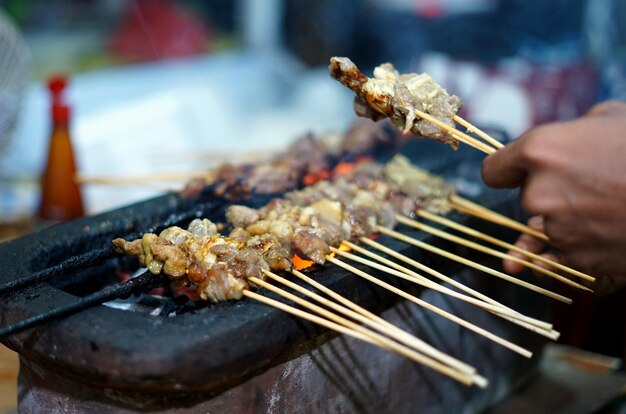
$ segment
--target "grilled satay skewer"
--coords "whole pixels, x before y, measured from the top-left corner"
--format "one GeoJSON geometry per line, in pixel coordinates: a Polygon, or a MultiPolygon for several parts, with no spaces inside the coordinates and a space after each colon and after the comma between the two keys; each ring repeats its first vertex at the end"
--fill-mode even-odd
{"type": "Polygon", "coordinates": [[[329,71],[331,76],[356,93],[355,112],[359,115],[375,120],[387,117],[405,133],[411,132],[416,135],[431,138],[451,145],[455,148],[462,142],[488,154],[493,153],[496,149],[456,129],[454,119],[461,106],[461,100],[457,97],[449,94],[427,74],[399,74],[391,64],[387,63],[374,68],[374,78],[369,78],[362,73],[351,60],[345,57],[334,57],[330,59],[329,71]]]}

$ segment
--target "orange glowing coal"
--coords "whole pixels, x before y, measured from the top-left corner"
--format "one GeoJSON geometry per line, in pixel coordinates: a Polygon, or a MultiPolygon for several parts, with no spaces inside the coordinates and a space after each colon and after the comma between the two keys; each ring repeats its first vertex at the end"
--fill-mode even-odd
{"type": "Polygon", "coordinates": [[[306,186],[311,186],[321,181],[329,179],[332,177],[336,177],[344,175],[350,175],[354,173],[356,165],[363,162],[367,162],[372,160],[372,157],[368,156],[358,156],[354,162],[340,162],[330,171],[322,171],[307,173],[302,179],[303,184],[306,186]]]}
{"type": "Polygon", "coordinates": [[[320,181],[330,178],[330,173],[327,171],[321,171],[314,173],[310,173],[304,176],[302,181],[304,185],[309,186],[315,184],[320,181]]]}
{"type": "MultiPolygon", "coordinates": [[[[307,269],[308,269],[316,264],[316,262],[305,259],[301,257],[296,253],[294,253],[291,260],[295,270],[301,271],[307,269]]],[[[351,248],[343,243],[339,245],[338,250],[349,252],[351,248]]],[[[330,253],[330,257],[335,257],[336,253],[330,253]]]]}
{"type": "MultiPolygon", "coordinates": [[[[350,252],[352,249],[347,245],[343,243],[341,243],[338,248],[338,250],[346,252],[350,252]]],[[[333,255],[334,257],[334,252],[333,255]]]]}
{"type": "Polygon", "coordinates": [[[301,258],[298,254],[294,253],[291,260],[294,267],[294,269],[299,271],[307,269],[311,267],[315,264],[315,262],[301,258]]]}
{"type": "Polygon", "coordinates": [[[337,164],[333,170],[333,176],[336,177],[344,175],[348,175],[354,173],[355,168],[355,164],[353,163],[345,162],[341,162],[337,164]]]}

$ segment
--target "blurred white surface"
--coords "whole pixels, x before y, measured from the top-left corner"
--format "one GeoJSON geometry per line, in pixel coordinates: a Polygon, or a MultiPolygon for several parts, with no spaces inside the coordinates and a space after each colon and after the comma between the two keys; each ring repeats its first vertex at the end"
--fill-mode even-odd
{"type": "MultiPolygon", "coordinates": [[[[72,126],[73,142],[80,171],[82,176],[134,176],[160,172],[200,171],[232,158],[224,159],[224,154],[276,149],[283,147],[306,132],[321,133],[345,129],[354,118],[351,93],[328,77],[326,68],[307,70],[289,56],[280,52],[272,53],[231,52],[204,56],[188,60],[153,63],[103,70],[75,76],[69,81],[68,100],[73,107],[72,126]]],[[[0,178],[5,179],[36,180],[41,171],[47,149],[49,129],[49,100],[44,84],[38,83],[30,87],[10,150],[0,168],[0,178]]],[[[163,186],[110,187],[90,185],[84,187],[85,202],[89,213],[96,213],[147,198],[163,191],[163,186]]],[[[22,202],[33,204],[33,195],[23,198],[22,202]]],[[[24,210],[33,209],[33,205],[25,205],[24,210]]]]}

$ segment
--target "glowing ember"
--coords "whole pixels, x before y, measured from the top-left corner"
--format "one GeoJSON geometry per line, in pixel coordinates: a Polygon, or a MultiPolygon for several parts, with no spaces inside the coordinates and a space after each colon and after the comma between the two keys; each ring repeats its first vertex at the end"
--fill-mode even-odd
{"type": "Polygon", "coordinates": [[[339,176],[353,174],[355,169],[355,165],[354,163],[344,162],[339,162],[335,167],[333,171],[333,177],[337,177],[339,176]]]}
{"type": "Polygon", "coordinates": [[[303,184],[307,186],[311,186],[320,181],[325,180],[330,178],[330,173],[327,171],[322,171],[314,173],[310,173],[304,176],[302,180],[303,184]]]}
{"type": "Polygon", "coordinates": [[[294,253],[294,254],[291,260],[293,265],[295,269],[299,271],[304,270],[309,268],[315,264],[315,262],[301,258],[299,255],[294,253]]]}
{"type": "Polygon", "coordinates": [[[352,250],[349,246],[343,243],[339,245],[338,250],[346,252],[348,252],[352,250]]]}

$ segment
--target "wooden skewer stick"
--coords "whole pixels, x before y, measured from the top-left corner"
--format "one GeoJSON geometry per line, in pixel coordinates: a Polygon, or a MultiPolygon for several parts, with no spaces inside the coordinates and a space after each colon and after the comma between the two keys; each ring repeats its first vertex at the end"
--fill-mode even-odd
{"type": "MultiPolygon", "coordinates": [[[[478,294],[479,298],[475,296],[473,298],[455,291],[431,280],[401,265],[348,241],[341,242],[354,250],[382,263],[388,267],[386,270],[381,267],[375,267],[390,274],[396,275],[396,272],[389,272],[393,269],[411,277],[408,279],[400,275],[397,276],[413,282],[412,277],[419,280],[416,282],[426,287],[457,298],[480,307],[484,309],[502,316],[508,315],[512,318],[520,321],[524,321],[531,325],[547,331],[553,330],[551,324],[522,314],[454,280],[444,275],[442,280],[456,282],[451,284],[456,287],[460,286],[470,294],[478,294]]],[[[352,258],[349,252],[340,251],[335,253],[345,257],[352,258]]],[[[369,265],[367,259],[359,258],[359,261],[364,264],[369,265]]],[[[393,250],[381,245],[386,250],[390,251],[393,250]]]]}
{"type": "MultiPolygon", "coordinates": [[[[510,320],[522,322],[524,327],[529,325],[541,330],[549,331],[552,327],[550,324],[528,317],[516,312],[506,310],[502,308],[462,294],[438,284],[408,269],[396,264],[397,270],[391,267],[383,265],[345,251],[331,247],[331,250],[336,254],[365,265],[422,286],[450,296],[479,307],[496,315],[504,317],[510,320]]],[[[391,264],[392,262],[377,255],[374,255],[380,260],[386,264],[391,264]]]]}
{"type": "MultiPolygon", "coordinates": [[[[471,385],[473,382],[471,376],[452,368],[389,339],[349,320],[339,316],[325,309],[311,303],[284,290],[270,284],[260,279],[252,277],[250,281],[315,312],[325,317],[326,319],[301,311],[298,314],[293,312],[296,308],[287,309],[283,307],[278,308],[338,332],[350,335],[395,352],[431,368],[436,371],[460,382],[466,385],[471,385]]],[[[250,295],[250,291],[244,289],[244,294],[255,299],[259,299],[254,295],[250,295]]],[[[271,299],[258,295],[271,302],[271,299]]],[[[274,301],[277,304],[282,302],[274,301]]],[[[282,304],[284,307],[289,305],[282,304]]]]}
{"type": "Polygon", "coordinates": [[[593,283],[597,278],[584,273],[537,254],[530,252],[515,245],[501,240],[454,221],[419,208],[416,213],[421,217],[433,221],[469,235],[491,243],[500,247],[517,252],[530,258],[544,263],[548,265],[593,283]]]}
{"type": "MultiPolygon", "coordinates": [[[[380,251],[398,259],[416,268],[437,278],[442,281],[447,283],[483,301],[510,311],[517,313],[517,312],[501,303],[443,274],[429,267],[395,251],[377,242],[362,236],[360,241],[380,251]]],[[[373,258],[372,253],[352,243],[348,242],[348,246],[373,258]]],[[[374,258],[378,260],[375,256],[374,258]]]]}
{"type": "Polygon", "coordinates": [[[262,271],[266,276],[295,290],[334,310],[373,328],[385,335],[416,350],[456,369],[469,375],[477,374],[475,368],[456,359],[440,351],[414,336],[391,324],[381,324],[377,320],[369,318],[364,315],[323,297],[305,288],[275,274],[268,271],[262,271]],[[389,325],[394,328],[390,330],[389,325]]]}
{"type": "Polygon", "coordinates": [[[504,147],[504,144],[489,135],[477,127],[472,124],[461,117],[457,115],[453,116],[453,120],[465,127],[469,133],[474,133],[482,138],[493,146],[499,149],[504,147]]]}
{"type": "Polygon", "coordinates": [[[436,348],[403,330],[346,298],[336,292],[317,282],[311,278],[296,270],[292,270],[292,274],[343,305],[348,308],[370,320],[376,323],[384,329],[395,331],[399,334],[407,335],[406,340],[412,341],[416,340],[429,350],[427,354],[440,361],[452,366],[457,365],[459,370],[470,373],[470,370],[475,371],[475,368],[440,351],[436,348]]]}
{"type": "MultiPolygon", "coordinates": [[[[361,241],[385,253],[419,269],[426,268],[427,272],[452,285],[486,302],[516,314],[522,315],[520,313],[502,304],[483,294],[460,283],[453,279],[446,276],[387,247],[374,241],[362,237],[361,241]]],[[[498,315],[533,332],[554,340],[559,339],[560,333],[552,329],[552,325],[548,323],[526,316],[524,317],[533,322],[529,323],[501,314],[498,315]]],[[[387,260],[364,249],[358,246],[355,250],[374,258],[398,270],[403,271],[403,267],[391,261],[387,260]]],[[[354,245],[350,242],[349,246],[354,245]]]]}
{"type": "Polygon", "coordinates": [[[152,174],[133,176],[122,176],[118,177],[112,176],[76,176],[75,181],[80,184],[116,185],[142,185],[159,183],[167,181],[179,181],[188,180],[194,178],[204,178],[208,181],[213,181],[215,177],[215,173],[207,171],[190,171],[188,172],[156,173],[152,174]]]}
{"type": "Polygon", "coordinates": [[[526,225],[478,204],[454,194],[450,198],[450,207],[459,211],[493,222],[536,237],[545,241],[549,241],[549,238],[545,234],[526,225]]]}
{"type": "Polygon", "coordinates": [[[350,272],[397,294],[435,313],[485,337],[515,352],[528,358],[532,357],[532,352],[521,347],[509,341],[471,323],[429,303],[415,296],[401,290],[350,265],[336,258],[329,255],[326,260],[339,266],[350,272]]]}
{"type": "Polygon", "coordinates": [[[486,154],[490,154],[494,152],[490,146],[485,145],[481,142],[477,140],[468,140],[466,134],[460,135],[458,129],[450,128],[458,132],[456,133],[451,133],[452,137],[460,142],[470,146],[486,154]]]}
{"type": "Polygon", "coordinates": [[[421,118],[436,125],[451,134],[454,138],[483,152],[487,154],[495,153],[496,149],[452,127],[442,122],[436,118],[422,111],[415,109],[415,114],[421,118]]]}
{"type": "Polygon", "coordinates": [[[475,262],[454,254],[398,232],[381,226],[377,226],[377,231],[385,234],[407,243],[424,249],[447,258],[500,278],[551,298],[569,304],[573,303],[571,299],[535,285],[513,277],[507,274],[475,262]]]}
{"type": "Polygon", "coordinates": [[[499,258],[512,261],[546,275],[570,286],[586,291],[593,292],[592,290],[559,274],[537,265],[529,261],[510,255],[457,236],[410,219],[401,215],[397,215],[396,218],[401,223],[428,233],[464,246],[499,258]]]}

